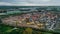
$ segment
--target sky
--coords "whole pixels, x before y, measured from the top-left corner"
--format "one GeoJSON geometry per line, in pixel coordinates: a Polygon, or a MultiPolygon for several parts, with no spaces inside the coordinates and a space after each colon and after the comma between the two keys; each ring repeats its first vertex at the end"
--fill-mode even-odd
{"type": "Polygon", "coordinates": [[[15,6],[60,6],[60,0],[0,0],[0,7],[2,5],[15,6]]]}

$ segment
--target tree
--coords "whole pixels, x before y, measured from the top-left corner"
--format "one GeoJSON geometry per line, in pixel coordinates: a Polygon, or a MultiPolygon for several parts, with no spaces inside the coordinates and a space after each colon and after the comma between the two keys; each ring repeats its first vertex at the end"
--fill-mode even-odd
{"type": "Polygon", "coordinates": [[[32,28],[26,28],[24,32],[22,33],[25,34],[32,34],[32,30],[33,32],[32,28]]]}
{"type": "Polygon", "coordinates": [[[0,18],[0,23],[1,25],[2,21],[0,18]]]}

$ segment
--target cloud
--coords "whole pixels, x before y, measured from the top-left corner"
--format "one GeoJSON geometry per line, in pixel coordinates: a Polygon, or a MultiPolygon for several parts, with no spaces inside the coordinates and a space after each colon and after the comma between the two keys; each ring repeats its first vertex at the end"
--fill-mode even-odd
{"type": "Polygon", "coordinates": [[[47,2],[52,1],[50,0],[42,0],[40,1],[47,2]]]}
{"type": "MultiPolygon", "coordinates": [[[[56,4],[52,3],[51,3],[39,4],[29,3],[25,2],[17,3],[17,4],[5,2],[0,2],[0,6],[1,5],[5,6],[3,5],[8,6],[56,6],[56,4]]],[[[57,5],[58,5],[58,4],[57,3],[57,5]]]]}
{"type": "Polygon", "coordinates": [[[44,3],[52,1],[53,0],[27,0],[28,3],[33,3],[37,4],[44,3]]]}
{"type": "Polygon", "coordinates": [[[10,3],[4,2],[0,2],[0,5],[13,5],[10,3]]]}
{"type": "Polygon", "coordinates": [[[0,5],[4,5],[13,6],[58,6],[56,5],[60,6],[60,3],[59,5],[60,1],[59,2],[59,3],[55,0],[55,2],[51,1],[53,0],[12,0],[14,1],[10,0],[9,1],[11,2],[6,2],[7,0],[4,2],[5,1],[0,1],[0,5]]]}

